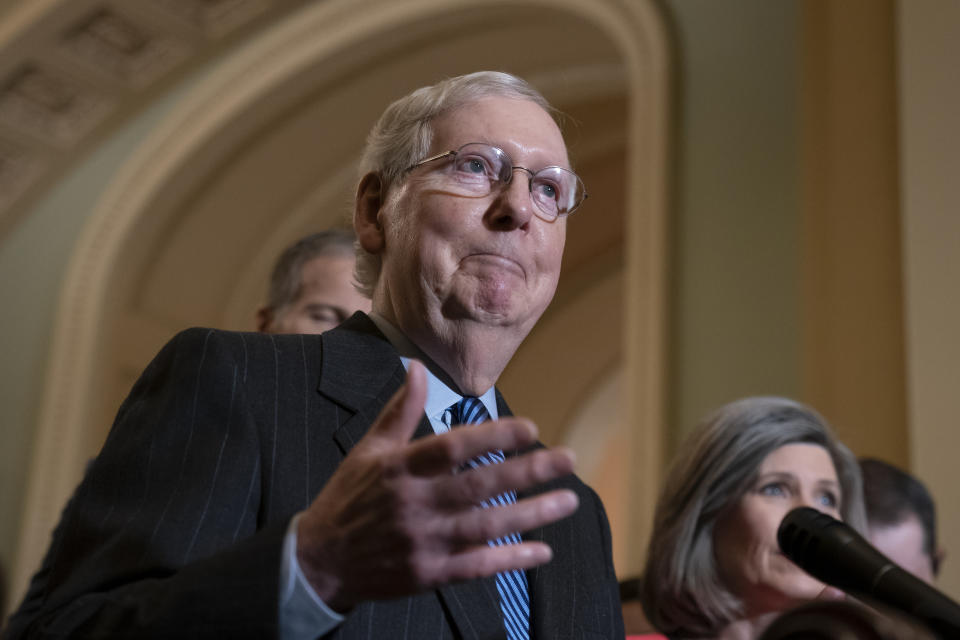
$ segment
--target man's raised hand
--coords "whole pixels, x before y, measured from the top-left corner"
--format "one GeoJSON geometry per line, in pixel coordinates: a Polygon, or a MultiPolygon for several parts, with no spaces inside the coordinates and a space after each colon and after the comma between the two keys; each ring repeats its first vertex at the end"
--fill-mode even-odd
{"type": "Polygon", "coordinates": [[[507,418],[410,441],[421,419],[426,395],[426,375],[422,364],[414,360],[409,367],[406,383],[392,398],[362,440],[357,443],[298,522],[297,549],[299,565],[321,599],[335,610],[346,611],[362,601],[409,595],[444,583],[491,575],[508,570],[529,568],[549,561],[553,551],[540,541],[491,547],[487,542],[513,532],[539,527],[572,514],[578,506],[577,496],[570,490],[558,490],[521,500],[515,504],[484,509],[478,507],[481,501],[511,490],[521,490],[573,472],[573,454],[567,449],[539,449],[496,464],[457,473],[452,472],[476,456],[495,449],[514,450],[534,443],[538,432],[531,422],[518,418],[507,418]]]}

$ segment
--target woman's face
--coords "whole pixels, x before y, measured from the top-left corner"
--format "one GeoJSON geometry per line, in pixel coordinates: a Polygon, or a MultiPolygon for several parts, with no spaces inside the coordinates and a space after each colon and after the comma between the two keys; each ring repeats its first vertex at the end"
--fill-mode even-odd
{"type": "Polygon", "coordinates": [[[830,455],[823,447],[814,444],[798,443],[785,445],[771,452],[761,463],[755,480],[738,502],[718,519],[714,533],[714,551],[721,578],[728,588],[744,602],[748,616],[784,609],[803,601],[815,598],[826,586],[808,575],[790,561],[780,550],[776,538],[777,530],[784,516],[798,506],[810,506],[840,519],[840,484],[830,455]]]}

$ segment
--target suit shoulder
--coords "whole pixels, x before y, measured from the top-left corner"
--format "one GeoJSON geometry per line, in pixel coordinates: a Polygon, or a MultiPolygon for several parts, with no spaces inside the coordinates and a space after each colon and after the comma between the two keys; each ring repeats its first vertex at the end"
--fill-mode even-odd
{"type": "Polygon", "coordinates": [[[571,474],[560,479],[560,485],[574,491],[581,496],[581,499],[586,498],[598,504],[602,504],[599,496],[593,488],[582,480],[577,474],[571,474]]]}
{"type": "Polygon", "coordinates": [[[304,334],[268,334],[256,332],[226,330],[206,327],[192,327],[178,331],[167,343],[164,348],[211,349],[215,350],[224,349],[248,352],[312,348],[319,348],[321,336],[304,334]]]}
{"type": "Polygon", "coordinates": [[[179,331],[159,350],[145,370],[144,374],[155,374],[162,371],[171,372],[194,370],[211,371],[237,369],[245,371],[250,367],[275,369],[278,363],[306,352],[319,352],[319,336],[280,336],[248,332],[231,331],[204,327],[193,327],[179,331]]]}
{"type": "Polygon", "coordinates": [[[237,331],[198,326],[194,326],[180,330],[170,339],[169,343],[193,344],[206,342],[212,340],[220,342],[228,342],[236,340],[245,341],[270,340],[268,335],[255,332],[237,331]]]}

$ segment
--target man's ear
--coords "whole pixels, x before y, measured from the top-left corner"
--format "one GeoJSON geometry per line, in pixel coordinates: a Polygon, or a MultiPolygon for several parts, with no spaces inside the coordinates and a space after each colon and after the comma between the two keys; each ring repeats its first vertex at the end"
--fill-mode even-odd
{"type": "Polygon", "coordinates": [[[273,320],[273,313],[271,308],[267,306],[263,306],[256,311],[256,331],[263,333],[270,333],[270,326],[273,320]]]}
{"type": "Polygon", "coordinates": [[[935,553],[932,559],[932,565],[933,573],[935,577],[939,575],[940,570],[942,569],[942,565],[947,555],[946,550],[942,548],[938,548],[935,553]]]}
{"type": "Polygon", "coordinates": [[[368,173],[361,179],[357,189],[354,217],[354,229],[360,245],[369,253],[376,255],[382,252],[385,243],[384,230],[379,217],[383,202],[384,193],[382,178],[377,173],[368,173]]]}

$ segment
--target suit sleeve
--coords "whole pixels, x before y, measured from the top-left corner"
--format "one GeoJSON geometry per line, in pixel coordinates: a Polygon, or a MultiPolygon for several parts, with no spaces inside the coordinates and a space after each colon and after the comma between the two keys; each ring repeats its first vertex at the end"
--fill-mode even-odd
{"type": "Polygon", "coordinates": [[[90,464],[84,479],[65,510],[46,557],[20,609],[10,620],[6,638],[95,637],[128,638],[193,637],[276,638],[280,559],[287,519],[263,527],[259,506],[265,456],[256,420],[248,405],[245,336],[195,328],[177,335],[153,360],[124,402],[100,455],[90,464]]]}

